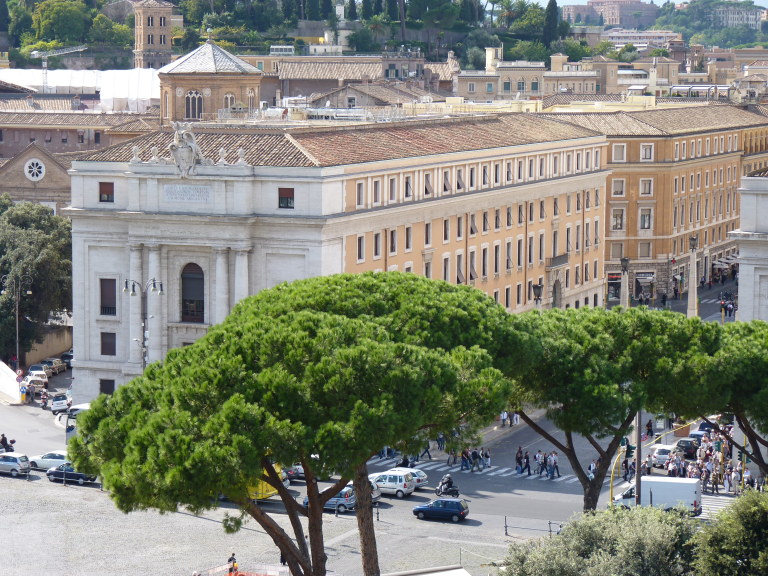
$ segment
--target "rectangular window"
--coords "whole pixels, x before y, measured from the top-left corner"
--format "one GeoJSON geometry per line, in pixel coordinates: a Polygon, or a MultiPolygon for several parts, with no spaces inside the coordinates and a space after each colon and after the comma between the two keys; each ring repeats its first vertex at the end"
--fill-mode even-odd
{"type": "Polygon", "coordinates": [[[613,242],[611,245],[611,260],[618,260],[623,257],[623,243],[617,242],[613,242]]]}
{"type": "Polygon", "coordinates": [[[431,244],[431,224],[432,223],[429,222],[425,223],[424,231],[425,239],[425,246],[430,246],[431,244]]]}
{"type": "Polygon", "coordinates": [[[448,170],[444,170],[446,171],[443,171],[443,192],[450,192],[451,187],[450,186],[450,173],[448,170]]]}
{"type": "Polygon", "coordinates": [[[640,160],[644,162],[653,161],[654,144],[641,144],[640,149],[640,160]]]}
{"type": "Polygon", "coordinates": [[[408,226],[405,229],[405,251],[411,251],[412,249],[412,227],[408,226]]]}
{"type": "Polygon", "coordinates": [[[488,249],[483,246],[481,253],[481,278],[487,278],[488,274],[488,249]]]}
{"type": "Polygon", "coordinates": [[[625,195],[625,179],[612,179],[612,195],[621,197],[625,195]]]}
{"type": "MultiPolygon", "coordinates": [[[[506,181],[509,182],[511,181],[513,177],[512,168],[512,162],[507,162],[506,165],[506,181]]],[[[1,133],[0,136],[0,141],[2,141],[1,138],[1,133]]]]}
{"type": "Polygon", "coordinates": [[[614,208],[612,211],[612,230],[616,231],[620,231],[624,230],[624,208],[614,208]]]}
{"type": "Polygon", "coordinates": [[[373,257],[378,259],[381,255],[381,233],[378,232],[373,234],[373,257]]]}
{"type": "Polygon", "coordinates": [[[679,143],[676,142],[674,145],[674,160],[676,160],[676,162],[679,158],[679,143]]]}
{"type": "Polygon", "coordinates": [[[539,261],[543,261],[544,260],[545,252],[545,240],[544,233],[540,233],[539,236],[538,248],[539,252],[539,261]]]}
{"type": "Polygon", "coordinates": [[[653,194],[653,179],[640,179],[639,192],[641,196],[649,196],[653,194]]]}
{"type": "Polygon", "coordinates": [[[486,233],[490,230],[488,212],[484,210],[483,215],[483,219],[482,228],[484,233],[486,233]]]}
{"type": "Polygon", "coordinates": [[[153,34],[148,34],[147,37],[147,44],[152,45],[154,44],[154,38],[153,34]]]}
{"type": "Polygon", "coordinates": [[[505,287],[505,307],[508,308],[511,306],[511,288],[512,287],[509,286],[505,287]]]}
{"type": "Polygon", "coordinates": [[[292,209],[294,208],[294,188],[278,188],[279,208],[292,209]]]}
{"type": "Polygon", "coordinates": [[[522,267],[523,261],[523,240],[518,238],[517,243],[517,265],[518,267],[522,267]]]}
{"type": "Polygon", "coordinates": [[[425,196],[428,196],[433,194],[433,189],[431,181],[431,175],[429,174],[425,174],[425,187],[424,192],[425,196]]]}
{"type": "Polygon", "coordinates": [[[509,239],[506,243],[506,270],[509,271],[513,268],[512,252],[512,243],[509,239]]]}
{"type": "Polygon", "coordinates": [[[113,394],[115,390],[115,379],[99,379],[99,394],[113,394]]]}
{"type": "Polygon", "coordinates": [[[518,181],[522,181],[524,177],[523,170],[523,161],[519,159],[517,166],[517,179],[518,181]]]}
{"type": "Polygon", "coordinates": [[[463,216],[457,216],[457,240],[461,240],[463,237],[463,216]]]}
{"type": "Polygon", "coordinates": [[[432,264],[431,262],[425,262],[424,265],[424,274],[425,278],[431,278],[432,276],[431,268],[432,264]]]}
{"type": "Polygon", "coordinates": [[[405,179],[405,192],[404,194],[406,199],[408,199],[412,197],[412,191],[411,176],[406,176],[405,179]]]}
{"type": "MultiPolygon", "coordinates": [[[[96,144],[100,144],[101,138],[101,132],[97,131],[94,134],[94,143],[96,144]]],[[[50,142],[51,140],[49,135],[47,138],[46,136],[46,142],[50,142]]]]}
{"type": "Polygon", "coordinates": [[[498,163],[494,164],[494,184],[499,184],[500,182],[500,166],[498,163]]]}
{"type": "Polygon", "coordinates": [[[501,213],[500,209],[496,209],[495,211],[494,224],[494,228],[496,231],[500,230],[501,226],[501,213]]]}
{"type": "Polygon", "coordinates": [[[577,223],[576,228],[575,248],[578,252],[581,248],[581,225],[577,223]]]}
{"type": "Polygon", "coordinates": [[[476,91],[476,87],[474,82],[469,82],[468,85],[468,91],[469,93],[473,93],[476,91]]]}
{"type": "Polygon", "coordinates": [[[100,278],[100,314],[104,316],[116,316],[116,304],[117,298],[116,279],[104,278],[100,278]]]}
{"type": "Polygon", "coordinates": [[[373,183],[373,201],[374,205],[380,204],[381,202],[381,198],[380,181],[376,180],[373,183]]]}
{"type": "Polygon", "coordinates": [[[594,204],[596,208],[600,206],[600,194],[599,189],[595,189],[594,202],[594,204]]]}
{"type": "Polygon", "coordinates": [[[397,229],[393,229],[389,231],[389,254],[394,256],[397,252],[397,229]]]}
{"type": "Polygon", "coordinates": [[[464,263],[463,254],[460,253],[456,255],[457,267],[457,278],[456,280],[458,284],[464,284],[466,281],[466,277],[464,271],[464,263]]]}
{"type": "Polygon", "coordinates": [[[486,92],[489,93],[493,93],[494,91],[494,84],[490,82],[486,83],[486,92]]]}
{"type": "Polygon", "coordinates": [[[459,168],[457,171],[457,190],[461,190],[465,188],[465,184],[463,178],[463,170],[459,168]]]}
{"type": "Polygon", "coordinates": [[[511,92],[511,81],[504,81],[503,84],[503,90],[506,94],[507,93],[511,92]]]}
{"type": "Polygon", "coordinates": [[[534,260],[534,240],[533,236],[528,236],[528,240],[527,261],[528,265],[532,265],[534,260]]]}
{"type": "Polygon", "coordinates": [[[114,182],[99,182],[99,202],[106,203],[114,203],[114,182]]]}
{"type": "Polygon", "coordinates": [[[159,41],[161,45],[165,45],[166,43],[166,35],[164,34],[160,34],[159,37],[159,41]]]}
{"type": "Polygon", "coordinates": [[[540,200],[539,205],[539,219],[544,220],[546,216],[545,211],[545,202],[544,200],[540,200]]]}
{"type": "Polygon", "coordinates": [[[361,235],[357,237],[357,261],[360,262],[364,261],[365,257],[365,237],[361,235]]]}
{"type": "Polygon", "coordinates": [[[519,282],[516,287],[516,303],[519,307],[522,301],[522,286],[519,282]]]}
{"type": "Polygon", "coordinates": [[[555,197],[553,200],[553,216],[555,217],[559,216],[559,209],[558,198],[555,197]]]}
{"type": "Polygon", "coordinates": [[[153,26],[153,22],[154,18],[153,16],[148,16],[147,19],[147,26],[149,27],[153,26]]]}
{"type": "Polygon", "coordinates": [[[395,202],[397,198],[397,193],[396,178],[389,178],[389,202],[395,202]]]}
{"type": "Polygon", "coordinates": [[[497,275],[500,273],[501,246],[497,243],[494,247],[494,274],[497,275]]]}
{"type": "Polygon", "coordinates": [[[625,152],[626,152],[626,144],[613,144],[613,162],[625,162],[626,160],[625,152]]]}
{"type": "Polygon", "coordinates": [[[638,245],[638,258],[651,258],[651,242],[639,242],[638,245]]]}
{"type": "Polygon", "coordinates": [[[362,182],[358,182],[356,186],[356,203],[357,207],[363,206],[365,202],[364,191],[364,185],[362,182]]]}
{"type": "Polygon", "coordinates": [[[577,213],[581,212],[581,194],[582,193],[578,192],[576,194],[576,211],[577,213]]]}
{"type": "Polygon", "coordinates": [[[160,16],[162,17],[159,17],[160,24],[158,24],[162,27],[166,26],[166,17],[164,16],[160,16]]]}
{"type": "Polygon", "coordinates": [[[507,206],[506,211],[506,225],[509,229],[513,224],[513,215],[512,208],[511,206],[507,206]]]}
{"type": "Polygon", "coordinates": [[[116,356],[116,333],[112,332],[101,332],[101,356],[116,356]]]}
{"type": "Polygon", "coordinates": [[[475,168],[471,166],[470,171],[470,180],[469,187],[474,189],[475,185],[475,168]]]}
{"type": "Polygon", "coordinates": [[[484,186],[488,185],[488,167],[483,165],[482,170],[482,185],[484,186]]]}
{"type": "Polygon", "coordinates": [[[475,214],[471,214],[470,217],[470,227],[469,232],[471,236],[477,234],[476,219],[475,214]]]}
{"type": "Polygon", "coordinates": [[[652,208],[641,208],[640,211],[640,226],[639,226],[641,230],[651,230],[651,226],[652,208]]]}
{"type": "Polygon", "coordinates": [[[443,242],[446,243],[450,241],[450,220],[446,218],[446,219],[443,220],[443,242]]]}
{"type": "Polygon", "coordinates": [[[450,262],[449,257],[444,257],[443,260],[443,280],[446,281],[450,281],[450,262]]]}

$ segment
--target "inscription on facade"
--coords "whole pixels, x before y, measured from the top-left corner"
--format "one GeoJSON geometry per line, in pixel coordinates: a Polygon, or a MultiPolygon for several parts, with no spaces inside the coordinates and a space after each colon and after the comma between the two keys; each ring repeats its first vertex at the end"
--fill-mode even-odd
{"type": "Polygon", "coordinates": [[[164,200],[171,202],[200,203],[207,203],[210,201],[212,189],[208,186],[178,185],[164,185],[164,200]]]}

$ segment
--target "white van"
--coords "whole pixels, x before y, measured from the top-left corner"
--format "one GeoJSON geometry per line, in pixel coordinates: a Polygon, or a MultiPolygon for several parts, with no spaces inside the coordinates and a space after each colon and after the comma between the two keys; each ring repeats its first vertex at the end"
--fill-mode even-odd
{"type": "Polygon", "coordinates": [[[376,473],[369,475],[369,479],[378,486],[382,493],[387,494],[393,494],[398,498],[403,498],[404,496],[412,494],[415,489],[415,482],[411,473],[392,469],[381,473],[376,473]]]}
{"type": "MultiPolygon", "coordinates": [[[[648,475],[641,478],[641,505],[657,507],[668,510],[680,505],[684,506],[693,515],[698,515],[702,513],[701,490],[700,480],[696,478],[680,478],[648,475]]],[[[635,506],[635,484],[614,498],[613,505],[629,508],[635,506]]]]}

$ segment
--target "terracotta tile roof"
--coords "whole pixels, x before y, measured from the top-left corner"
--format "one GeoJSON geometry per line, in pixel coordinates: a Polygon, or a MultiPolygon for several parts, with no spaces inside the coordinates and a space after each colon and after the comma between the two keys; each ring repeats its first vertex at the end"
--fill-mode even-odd
{"type": "Polygon", "coordinates": [[[71,169],[73,161],[78,160],[87,154],[91,153],[91,151],[76,151],[74,152],[56,153],[52,154],[55,160],[66,170],[71,169]]]}
{"type": "Polygon", "coordinates": [[[383,73],[381,61],[371,62],[344,62],[322,61],[284,61],[279,64],[278,76],[283,79],[348,80],[361,80],[365,78],[372,80],[382,78],[383,73]]]}
{"type": "MultiPolygon", "coordinates": [[[[257,166],[302,167],[344,165],[515,146],[596,136],[596,132],[553,119],[530,114],[503,114],[483,117],[411,121],[407,122],[324,128],[260,129],[250,128],[248,133],[231,133],[225,128],[202,128],[195,132],[197,142],[204,156],[217,162],[220,148],[227,150],[226,162],[233,163],[238,160],[237,149],[244,148],[246,163],[257,166]]],[[[141,160],[147,161],[152,157],[151,148],[157,146],[160,157],[170,158],[167,148],[174,138],[171,131],[145,135],[121,144],[96,151],[84,156],[82,160],[105,162],[129,162],[133,156],[133,147],[137,146],[141,160]]]]}
{"type": "Polygon", "coordinates": [[[761,125],[765,123],[759,115],[733,106],[698,106],[694,107],[669,108],[634,112],[586,113],[550,113],[543,116],[558,119],[611,136],[662,136],[712,131],[761,125]]]}
{"type": "Polygon", "coordinates": [[[438,75],[440,81],[448,81],[452,80],[453,75],[451,62],[425,62],[424,69],[429,69],[434,75],[438,75]]]}
{"type": "MultiPolygon", "coordinates": [[[[21,112],[46,111],[51,112],[69,112],[73,111],[73,97],[69,95],[56,96],[35,94],[30,96],[17,94],[2,94],[0,97],[0,111],[21,112]]],[[[91,110],[98,106],[100,102],[99,97],[89,98],[83,95],[80,100],[80,110],[91,110]]]]}
{"type": "Polygon", "coordinates": [[[761,125],[765,123],[762,117],[736,106],[697,106],[699,107],[673,108],[635,112],[630,113],[635,118],[670,134],[682,134],[692,132],[708,131],[761,125]]]}
{"type": "Polygon", "coordinates": [[[175,6],[172,3],[161,0],[140,0],[134,4],[139,5],[146,7],[171,7],[175,6]]]}
{"type": "Polygon", "coordinates": [[[9,82],[0,80],[0,93],[33,93],[36,91],[34,89],[9,82]]]}
{"type": "Polygon", "coordinates": [[[125,123],[129,119],[138,119],[138,115],[120,114],[104,114],[69,112],[29,112],[25,113],[19,112],[0,112],[0,126],[6,126],[33,125],[39,128],[45,127],[98,128],[107,128],[125,123]]]}
{"type": "Polygon", "coordinates": [[[248,63],[218,46],[211,39],[198,48],[161,68],[157,73],[164,74],[213,74],[226,73],[255,74],[260,75],[261,71],[256,67],[248,63]]]}
{"type": "Polygon", "coordinates": [[[544,97],[542,101],[542,106],[544,110],[559,105],[565,105],[574,102],[621,102],[621,94],[583,94],[561,93],[544,97]]]}
{"type": "Polygon", "coordinates": [[[159,117],[155,116],[148,117],[142,117],[134,118],[121,124],[106,129],[108,133],[143,133],[155,131],[159,129],[159,117]]]}

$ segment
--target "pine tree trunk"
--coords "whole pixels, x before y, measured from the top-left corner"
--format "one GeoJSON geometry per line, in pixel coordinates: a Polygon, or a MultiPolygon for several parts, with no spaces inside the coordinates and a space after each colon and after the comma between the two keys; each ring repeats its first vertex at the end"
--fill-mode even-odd
{"type": "Polygon", "coordinates": [[[375,533],[373,522],[373,512],[370,483],[366,463],[364,462],[356,468],[353,483],[357,499],[356,514],[360,539],[360,544],[362,567],[362,573],[368,576],[380,576],[380,571],[375,533]]]}

